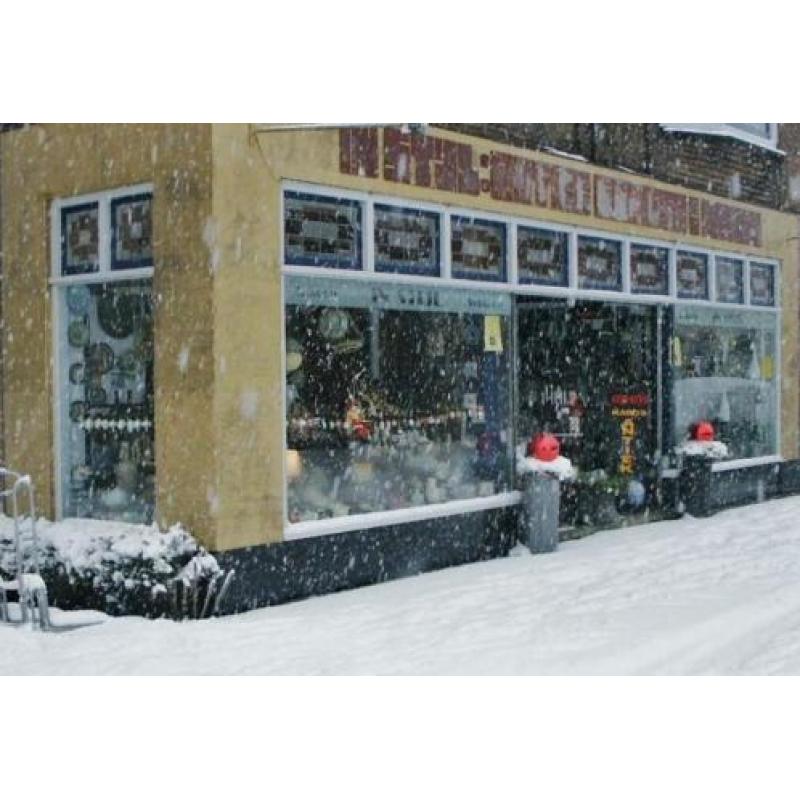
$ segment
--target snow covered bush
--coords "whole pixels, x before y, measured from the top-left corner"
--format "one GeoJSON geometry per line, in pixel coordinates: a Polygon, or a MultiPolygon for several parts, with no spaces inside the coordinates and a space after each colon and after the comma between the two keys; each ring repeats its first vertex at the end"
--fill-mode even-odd
{"type": "MultiPolygon", "coordinates": [[[[179,524],[162,533],[157,527],[95,520],[69,519],[54,523],[41,518],[37,523],[40,546],[40,571],[47,585],[51,603],[65,609],[88,608],[116,615],[137,614],[154,617],[182,615],[175,606],[175,582],[196,587],[201,583],[207,584],[221,572],[216,560],[179,524]]],[[[12,519],[0,515],[0,572],[9,577],[13,564],[14,525],[12,519]]]]}

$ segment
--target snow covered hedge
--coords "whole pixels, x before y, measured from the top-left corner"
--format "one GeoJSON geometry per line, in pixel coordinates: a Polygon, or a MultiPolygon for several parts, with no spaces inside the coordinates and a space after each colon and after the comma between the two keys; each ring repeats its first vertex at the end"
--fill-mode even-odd
{"type": "MultiPolygon", "coordinates": [[[[65,609],[85,608],[98,610],[115,615],[138,614],[152,617],[176,615],[173,587],[176,581],[186,585],[193,581],[211,579],[220,573],[218,563],[179,524],[162,533],[156,527],[94,520],[70,519],[55,523],[40,518],[37,525],[41,549],[41,573],[47,585],[51,603],[65,609]]],[[[0,515],[0,572],[9,578],[13,563],[13,519],[0,515]]]]}

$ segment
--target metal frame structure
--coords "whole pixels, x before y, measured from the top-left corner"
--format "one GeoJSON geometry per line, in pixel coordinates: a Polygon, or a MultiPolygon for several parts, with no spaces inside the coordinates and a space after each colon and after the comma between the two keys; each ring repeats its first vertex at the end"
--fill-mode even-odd
{"type": "Polygon", "coordinates": [[[43,630],[50,630],[52,626],[50,621],[47,591],[46,586],[40,574],[39,544],[36,527],[36,514],[33,485],[29,475],[25,475],[0,467],[0,479],[10,479],[14,482],[11,488],[0,491],[0,497],[4,500],[10,499],[14,525],[14,578],[0,582],[0,622],[25,624],[29,622],[43,630]],[[8,592],[17,592],[20,610],[20,619],[14,621],[11,617],[8,600],[8,592]],[[24,494],[27,499],[29,526],[27,530],[20,509],[20,497],[24,494]]]}

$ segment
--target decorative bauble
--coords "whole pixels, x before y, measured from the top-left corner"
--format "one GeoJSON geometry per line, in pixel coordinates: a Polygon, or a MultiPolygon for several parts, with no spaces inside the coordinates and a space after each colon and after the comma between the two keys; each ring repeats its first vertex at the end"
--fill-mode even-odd
{"type": "Polygon", "coordinates": [[[303,356],[302,347],[296,339],[292,338],[288,338],[286,344],[286,373],[292,373],[299,369],[303,361],[303,356]]]}
{"type": "Polygon", "coordinates": [[[319,320],[319,330],[322,337],[329,341],[339,341],[343,339],[349,330],[351,321],[349,314],[345,310],[338,308],[326,308],[321,312],[319,320]]]}
{"type": "Polygon", "coordinates": [[[551,462],[556,460],[560,455],[560,444],[558,439],[551,434],[538,434],[529,442],[528,449],[528,455],[545,462],[551,462]]]}
{"type": "Polygon", "coordinates": [[[646,491],[644,486],[641,481],[634,479],[629,482],[627,489],[626,498],[629,505],[633,508],[639,508],[644,505],[646,497],[646,491]]]}
{"type": "Polygon", "coordinates": [[[698,423],[693,427],[692,438],[697,441],[704,442],[710,442],[715,440],[715,433],[713,425],[707,421],[703,421],[698,423]]]}
{"type": "Polygon", "coordinates": [[[364,442],[369,441],[371,434],[371,429],[369,423],[363,420],[357,420],[352,425],[352,431],[355,438],[360,441],[364,442]]]}

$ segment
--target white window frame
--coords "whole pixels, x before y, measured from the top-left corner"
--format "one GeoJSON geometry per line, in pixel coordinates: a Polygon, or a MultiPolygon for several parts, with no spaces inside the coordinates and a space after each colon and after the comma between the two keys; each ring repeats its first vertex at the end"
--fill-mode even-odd
{"type": "MultiPolygon", "coordinates": [[[[551,222],[534,217],[521,217],[457,205],[447,205],[415,200],[406,196],[390,195],[289,180],[284,180],[280,187],[279,254],[282,276],[326,277],[338,280],[379,282],[507,293],[512,296],[564,297],[569,303],[581,300],[668,306],[693,305],[730,310],[752,308],[776,315],[776,386],[781,386],[780,341],[781,337],[780,262],[776,259],[745,253],[712,249],[679,240],[623,235],[602,229],[551,222]],[[362,203],[362,244],[363,263],[360,271],[325,267],[288,265],[284,261],[284,195],[286,191],[356,200],[362,203]],[[438,212],[440,216],[441,273],[439,277],[374,272],[374,204],[438,212]],[[498,282],[453,278],[451,269],[450,222],[452,216],[466,216],[506,224],[507,247],[506,282],[498,282]],[[534,227],[568,234],[568,286],[518,283],[517,226],[534,227]],[[744,278],[749,281],[749,260],[772,265],[775,271],[775,304],[771,307],[716,302],[716,255],[744,261],[744,278]],[[600,237],[622,243],[622,290],[579,289],[577,270],[577,236],[600,237]],[[632,243],[668,249],[668,293],[656,295],[630,292],[630,247],[632,243]],[[704,254],[708,260],[708,299],[686,299],[677,297],[676,256],[678,250],[704,254]]],[[[284,503],[283,526],[284,539],[290,540],[438,518],[514,505],[521,501],[519,492],[513,491],[487,497],[387,511],[294,523],[289,523],[285,454],[282,460],[284,503]]],[[[284,283],[281,279],[282,342],[285,337],[286,306],[284,300],[284,283]]],[[[286,419],[286,380],[284,363],[282,383],[282,416],[286,419]]],[[[767,457],[781,462],[783,456],[777,455],[743,460],[756,466],[767,457]]],[[[780,416],[777,412],[776,435],[778,451],[781,443],[780,416]]],[[[779,387],[775,400],[780,412],[781,397],[779,387]]],[[[284,427],[284,453],[289,446],[284,427]]],[[[744,296],[746,302],[749,298],[749,282],[744,296]]],[[[282,357],[285,363],[285,345],[284,341],[282,357]]]]}
{"type": "Polygon", "coordinates": [[[68,285],[124,282],[153,278],[155,266],[111,270],[111,204],[113,200],[139,194],[153,194],[153,184],[143,183],[87,194],[56,198],[52,202],[50,207],[51,267],[49,296],[52,322],[51,345],[53,372],[52,412],[54,443],[53,476],[54,482],[55,520],[64,519],[63,504],[62,467],[63,452],[62,441],[63,432],[62,417],[64,399],[60,396],[64,366],[61,362],[61,350],[59,336],[62,324],[60,294],[68,285]],[[61,274],[61,213],[63,209],[94,202],[98,203],[98,246],[99,268],[97,272],[65,276],[61,274]]]}
{"type": "MultiPolygon", "coordinates": [[[[749,260],[772,265],[775,269],[775,306],[755,306],[763,310],[777,311],[780,307],[780,261],[756,254],[705,247],[679,239],[664,239],[622,234],[598,228],[551,222],[534,217],[521,217],[457,205],[443,205],[395,195],[389,195],[287,180],[281,184],[279,245],[282,275],[322,276],[342,280],[363,280],[504,292],[514,295],[534,295],[647,304],[699,304],[724,308],[744,307],[748,304],[718,303],[715,298],[716,282],[716,256],[745,261],[745,279],[749,274],[749,260]],[[284,262],[283,197],[285,191],[352,200],[362,203],[362,269],[355,270],[318,266],[289,265],[284,262]],[[428,276],[403,273],[375,272],[374,265],[373,209],[376,204],[438,213],[440,217],[441,276],[428,276]],[[505,224],[507,244],[506,282],[453,278],[449,237],[451,228],[450,219],[454,216],[466,216],[505,224]],[[518,226],[539,228],[569,234],[568,286],[555,286],[531,283],[519,284],[516,241],[518,226]],[[582,289],[577,286],[577,236],[597,237],[620,242],[622,246],[622,290],[582,289]],[[630,289],[630,244],[658,247],[669,250],[668,294],[633,293],[630,289]],[[707,299],[678,298],[676,280],[676,254],[678,250],[702,254],[708,258],[709,295],[707,299]]],[[[749,288],[746,284],[744,298],[748,300],[749,288]]]]}
{"type": "Polygon", "coordinates": [[[779,153],[783,152],[778,149],[778,123],[769,123],[769,132],[767,136],[761,136],[741,129],[730,123],[659,123],[664,130],[671,132],[695,133],[705,135],[721,136],[734,139],[779,153]]]}

